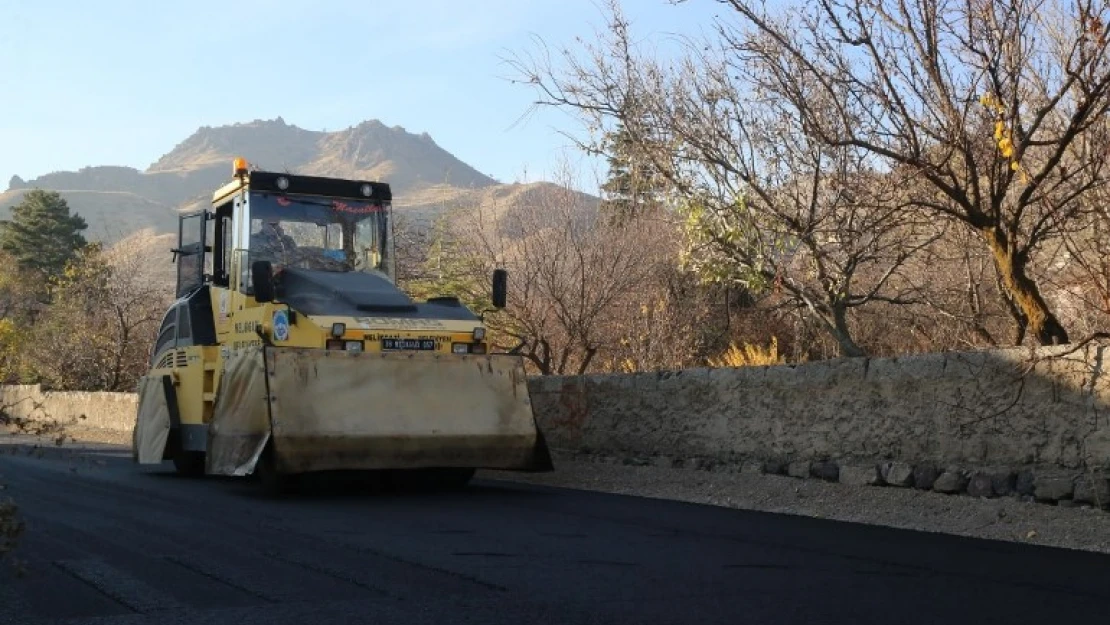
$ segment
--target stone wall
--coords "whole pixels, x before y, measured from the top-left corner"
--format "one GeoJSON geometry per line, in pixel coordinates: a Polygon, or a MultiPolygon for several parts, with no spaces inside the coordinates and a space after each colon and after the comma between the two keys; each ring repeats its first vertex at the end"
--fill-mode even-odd
{"type": "Polygon", "coordinates": [[[828,460],[865,465],[887,461],[980,467],[1000,466],[1102,469],[1110,462],[1110,383],[1103,372],[1104,346],[1093,344],[1065,356],[1072,348],[1015,349],[984,352],[930,354],[886,359],[855,358],[784,366],[684,370],[679,372],[534,379],[532,385],[534,408],[552,447],[638,457],[695,457],[714,462],[819,462],[828,460]]]}
{"type": "Polygon", "coordinates": [[[43,391],[39,385],[0,385],[0,412],[14,420],[42,424],[55,422],[61,425],[77,424],[83,427],[119,432],[130,432],[133,428],[137,407],[137,396],[131,393],[81,392],[59,392],[43,391]]]}

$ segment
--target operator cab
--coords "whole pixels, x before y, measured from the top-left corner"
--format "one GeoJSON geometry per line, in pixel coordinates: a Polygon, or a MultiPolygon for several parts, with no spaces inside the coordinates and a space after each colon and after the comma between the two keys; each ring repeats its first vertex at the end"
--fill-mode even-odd
{"type": "Polygon", "coordinates": [[[333,273],[363,272],[392,283],[396,282],[395,248],[392,235],[391,190],[387,183],[361,181],[248,170],[246,160],[239,158],[234,163],[235,180],[216,191],[212,199],[212,209],[182,215],[175,258],[178,265],[177,297],[184,297],[206,283],[255,297],[253,268],[260,260],[267,263],[277,277],[288,269],[333,273]]]}
{"type": "Polygon", "coordinates": [[[396,301],[396,268],[391,216],[391,189],[387,183],[351,180],[249,170],[245,159],[234,159],[233,180],[213,193],[211,208],[183,214],[179,218],[178,246],[172,250],[177,268],[175,301],[163,318],[159,334],[150,355],[152,364],[164,361],[175,348],[217,344],[217,333],[231,311],[230,296],[236,292],[245,306],[272,300],[274,285],[289,284],[290,302],[319,313],[330,308],[350,290],[361,291],[381,302],[383,309],[402,310],[408,307],[396,301]],[[266,276],[261,289],[256,289],[256,277],[266,276]],[[209,313],[218,310],[216,319],[209,313]]]}

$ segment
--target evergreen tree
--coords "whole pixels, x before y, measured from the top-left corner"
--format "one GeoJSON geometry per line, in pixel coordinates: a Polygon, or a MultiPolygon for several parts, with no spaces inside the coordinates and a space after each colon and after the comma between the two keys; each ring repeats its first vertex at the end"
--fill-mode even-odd
{"type": "Polygon", "coordinates": [[[462,214],[444,214],[434,220],[429,233],[430,238],[422,268],[422,276],[411,281],[408,287],[416,298],[444,296],[456,296],[467,307],[478,310],[485,310],[491,307],[490,288],[485,278],[491,270],[480,255],[474,253],[465,237],[452,229],[452,219],[462,218],[462,214]]]}
{"type": "Polygon", "coordinates": [[[71,214],[67,203],[58,192],[36,189],[26,192],[21,202],[11,209],[12,217],[11,221],[0,221],[0,250],[10,254],[21,268],[39,274],[44,280],[64,273],[68,264],[87,243],[81,232],[87,228],[87,223],[78,213],[71,214]]]}
{"type": "Polygon", "coordinates": [[[608,179],[599,187],[604,196],[601,209],[612,219],[619,220],[651,212],[662,204],[660,200],[664,182],[662,176],[646,156],[646,150],[658,140],[652,136],[639,138],[621,121],[613,131],[608,132],[603,142],[603,150],[606,154],[609,166],[608,179]]]}
{"type": "Polygon", "coordinates": [[[617,213],[625,213],[632,203],[631,197],[633,192],[632,179],[628,151],[630,142],[623,124],[618,124],[617,128],[607,134],[603,143],[609,167],[607,180],[601,185],[600,189],[605,196],[603,206],[617,213]]]}

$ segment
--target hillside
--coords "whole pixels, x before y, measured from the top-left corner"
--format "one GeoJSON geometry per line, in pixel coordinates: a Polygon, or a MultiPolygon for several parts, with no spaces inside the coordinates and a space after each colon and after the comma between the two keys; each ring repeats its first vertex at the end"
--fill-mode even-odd
{"type": "MultiPolygon", "coordinates": [[[[425,223],[439,215],[453,210],[480,208],[483,215],[489,216],[498,215],[529,205],[544,206],[559,201],[563,191],[551,183],[538,182],[495,185],[476,189],[470,189],[439,185],[426,187],[394,200],[395,208],[415,221],[425,223]]],[[[597,202],[597,198],[585,193],[578,193],[576,203],[584,207],[597,202]]]]}
{"type": "MultiPolygon", "coordinates": [[[[89,226],[84,236],[90,240],[114,242],[133,232],[149,228],[159,233],[177,232],[177,212],[172,205],[150,199],[129,191],[103,191],[48,187],[44,187],[59,191],[70,205],[71,210],[84,217],[89,226]]],[[[22,200],[25,189],[0,192],[0,219],[10,219],[10,207],[22,200]]]]}
{"type": "Polygon", "coordinates": [[[76,171],[54,172],[27,181],[15,175],[0,197],[0,220],[10,217],[10,207],[18,202],[26,189],[39,188],[59,191],[90,226],[86,237],[111,243],[139,230],[150,229],[156,233],[175,233],[177,212],[203,207],[214,189],[229,180],[232,159],[244,155],[255,167],[294,173],[372,179],[389,182],[393,188],[396,206],[421,222],[451,206],[478,204],[502,207],[528,195],[522,191],[545,185],[502,185],[445,151],[427,134],[416,135],[373,119],[344,130],[328,132],[306,130],[287,124],[281,118],[217,127],[202,127],[144,170],[117,166],[91,166],[76,171]]]}

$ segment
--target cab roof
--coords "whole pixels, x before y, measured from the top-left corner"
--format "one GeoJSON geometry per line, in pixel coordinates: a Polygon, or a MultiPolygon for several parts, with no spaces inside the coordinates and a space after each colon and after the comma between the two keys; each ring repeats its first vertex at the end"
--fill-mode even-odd
{"type": "Polygon", "coordinates": [[[212,200],[213,205],[221,203],[231,195],[243,189],[281,193],[311,195],[342,198],[391,202],[392,198],[391,188],[388,183],[373,181],[302,175],[257,170],[253,170],[240,175],[214,192],[212,200]],[[279,188],[278,180],[282,178],[288,181],[288,186],[284,189],[279,188]],[[363,193],[363,185],[368,185],[371,191],[369,197],[363,193]]]}

